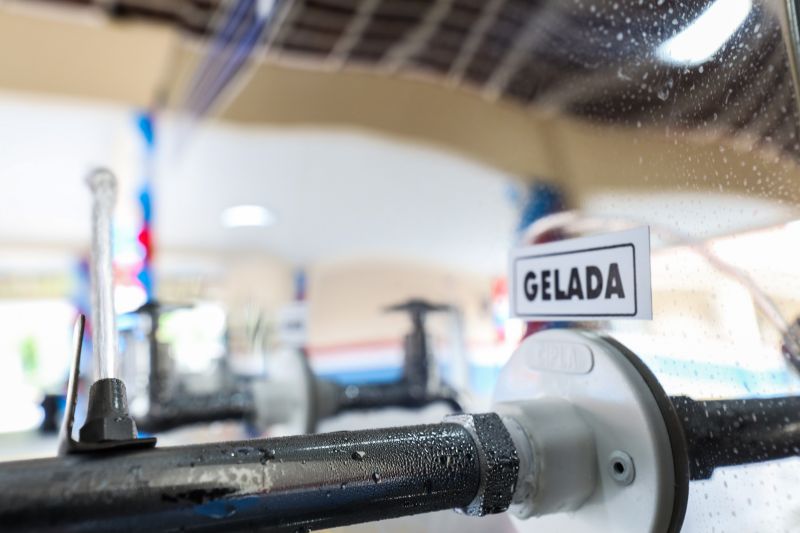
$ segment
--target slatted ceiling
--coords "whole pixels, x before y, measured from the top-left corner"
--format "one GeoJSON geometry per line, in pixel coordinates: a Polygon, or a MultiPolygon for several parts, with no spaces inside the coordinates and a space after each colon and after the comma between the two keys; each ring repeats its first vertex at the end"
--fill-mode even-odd
{"type": "MultiPolygon", "coordinates": [[[[632,125],[675,124],[686,129],[726,130],[761,139],[772,138],[797,157],[797,116],[792,83],[777,18],[757,1],[734,46],[704,65],[705,73],[659,63],[651,51],[705,9],[707,1],[681,4],[679,25],[670,25],[675,4],[618,0],[619,10],[614,9],[615,3],[531,0],[284,0],[286,18],[277,17],[266,38],[268,54],[296,54],[343,66],[353,62],[385,72],[410,73],[422,71],[522,105],[541,105],[598,121],[632,125]],[[657,98],[658,86],[671,79],[674,86],[666,103],[657,98]],[[761,38],[754,37],[754,25],[761,24],[761,38]],[[621,41],[616,39],[617,32],[624,32],[621,41]]],[[[170,3],[147,0],[116,0],[127,12],[187,25],[181,17],[186,8],[210,12],[224,0],[176,0],[170,3]],[[151,10],[160,5],[164,12],[155,15],[151,10]]]]}
{"type": "Polygon", "coordinates": [[[454,29],[445,25],[441,25],[439,31],[435,33],[429,41],[429,45],[427,48],[436,50],[439,49],[443,49],[453,53],[454,55],[458,53],[463,45],[464,39],[467,32],[465,29],[454,29]]]}
{"type": "Polygon", "coordinates": [[[301,29],[317,31],[324,33],[334,33],[338,35],[342,34],[347,25],[353,18],[342,14],[322,13],[315,10],[306,10],[299,15],[294,21],[294,26],[301,29]]]}
{"type": "Polygon", "coordinates": [[[380,62],[391,48],[403,40],[419,23],[420,17],[416,16],[411,17],[404,15],[400,16],[392,15],[379,15],[376,10],[372,15],[365,27],[359,43],[353,48],[353,55],[361,60],[371,60],[375,62],[380,62]]]}
{"type": "Polygon", "coordinates": [[[447,17],[441,22],[440,27],[443,29],[448,29],[462,33],[468,33],[472,28],[477,19],[480,18],[482,11],[462,6],[455,2],[451,6],[447,17]]]}
{"type": "Polygon", "coordinates": [[[505,52],[520,36],[525,27],[525,22],[526,18],[520,18],[515,20],[503,19],[497,16],[493,21],[483,39],[483,44],[488,48],[496,47],[500,49],[500,52],[505,52]]]}
{"type": "Polygon", "coordinates": [[[399,39],[406,35],[409,31],[417,27],[419,23],[419,18],[402,17],[394,17],[380,16],[374,13],[373,14],[366,25],[363,37],[368,39],[374,36],[384,38],[390,38],[399,39]]]}
{"type": "Polygon", "coordinates": [[[515,73],[512,77],[506,88],[506,94],[511,98],[524,103],[532,100],[547,89],[548,85],[547,79],[540,76],[540,69],[533,65],[527,64],[515,73]]]}
{"type": "Polygon", "coordinates": [[[374,64],[379,62],[383,57],[385,53],[385,47],[377,48],[367,43],[360,43],[353,51],[350,57],[351,57],[354,63],[359,63],[374,64]]]}
{"type": "Polygon", "coordinates": [[[315,18],[309,17],[307,13],[302,13],[292,21],[292,32],[304,32],[305,35],[312,38],[314,33],[318,34],[323,37],[335,36],[337,37],[342,36],[346,27],[346,23],[330,24],[323,25],[318,22],[322,17],[315,18]]]}
{"type": "Polygon", "coordinates": [[[352,15],[356,11],[358,3],[356,0],[309,0],[302,2],[304,6],[311,9],[323,9],[329,11],[335,11],[344,14],[352,15]]]}
{"type": "Polygon", "coordinates": [[[395,41],[387,38],[381,38],[379,39],[364,39],[357,44],[353,51],[354,55],[358,54],[378,58],[382,57],[387,50],[389,45],[395,41]]]}
{"type": "Polygon", "coordinates": [[[514,44],[515,36],[519,36],[522,27],[518,28],[509,28],[507,33],[488,33],[483,36],[480,47],[476,52],[473,58],[477,61],[481,60],[486,61],[495,62],[505,56],[509,49],[514,44]]]}
{"type": "Polygon", "coordinates": [[[299,11],[299,19],[307,20],[308,22],[321,27],[342,29],[346,27],[354,17],[354,12],[350,9],[343,9],[333,6],[329,6],[317,4],[309,4],[299,11]]]}
{"type": "Polygon", "coordinates": [[[422,56],[417,56],[414,60],[416,67],[423,70],[430,70],[438,74],[446,74],[450,67],[452,60],[452,55],[446,54],[440,54],[437,56],[435,52],[428,52],[422,56]]]}
{"type": "Polygon", "coordinates": [[[294,31],[285,39],[284,45],[291,46],[305,46],[312,50],[314,50],[321,55],[331,54],[334,48],[341,38],[340,34],[327,31],[321,32],[317,30],[300,26],[296,26],[294,31]]]}
{"type": "Polygon", "coordinates": [[[468,34],[473,28],[476,22],[481,16],[481,11],[477,11],[470,9],[465,9],[454,4],[452,4],[450,10],[448,17],[440,23],[441,30],[447,30],[460,33],[462,36],[468,34]]]}
{"type": "Polygon", "coordinates": [[[432,9],[435,4],[442,0],[383,0],[377,7],[375,11],[375,16],[380,17],[394,18],[420,21],[428,10],[432,9]]]}
{"type": "Polygon", "coordinates": [[[378,58],[382,57],[390,47],[396,41],[394,38],[382,36],[384,37],[375,37],[365,38],[360,41],[353,50],[354,54],[360,52],[365,54],[372,55],[378,58]]]}
{"type": "Polygon", "coordinates": [[[453,7],[454,12],[459,12],[468,13],[475,17],[479,16],[485,9],[487,2],[486,0],[454,0],[453,7]]]}
{"type": "Polygon", "coordinates": [[[498,64],[505,56],[513,40],[513,36],[519,34],[519,26],[505,35],[498,33],[487,33],[483,38],[480,47],[473,56],[466,70],[465,78],[475,84],[481,86],[487,82],[497,67],[498,64]]]}
{"type": "Polygon", "coordinates": [[[424,62],[432,62],[443,66],[442,71],[449,71],[450,66],[457,56],[458,49],[446,44],[438,43],[435,44],[432,39],[429,46],[416,54],[411,59],[413,63],[424,62]]]}
{"type": "Polygon", "coordinates": [[[294,30],[284,38],[282,45],[287,48],[294,49],[305,49],[311,51],[315,51],[326,54],[331,51],[341,36],[336,33],[326,32],[304,29],[295,25],[294,30]]]}
{"type": "Polygon", "coordinates": [[[362,39],[368,41],[378,41],[384,43],[387,47],[400,39],[416,25],[408,22],[400,22],[396,20],[381,20],[372,18],[367,24],[362,35],[362,39]]]}
{"type": "Polygon", "coordinates": [[[379,2],[370,15],[371,23],[380,23],[388,25],[399,25],[403,27],[414,27],[421,22],[424,14],[417,12],[405,11],[401,12],[397,10],[387,10],[385,4],[379,2]]]}
{"type": "Polygon", "coordinates": [[[439,77],[446,75],[450,69],[452,62],[452,56],[437,55],[431,53],[414,59],[414,71],[418,71],[428,73],[432,73],[439,77]]]}
{"type": "Polygon", "coordinates": [[[525,20],[532,11],[540,9],[545,6],[548,2],[544,1],[518,0],[506,0],[499,12],[499,19],[505,19],[509,21],[514,21],[525,20]]]}
{"type": "Polygon", "coordinates": [[[474,57],[470,62],[464,73],[464,81],[473,86],[482,86],[490,77],[496,64],[497,63],[490,58],[485,56],[480,58],[474,57]]]}

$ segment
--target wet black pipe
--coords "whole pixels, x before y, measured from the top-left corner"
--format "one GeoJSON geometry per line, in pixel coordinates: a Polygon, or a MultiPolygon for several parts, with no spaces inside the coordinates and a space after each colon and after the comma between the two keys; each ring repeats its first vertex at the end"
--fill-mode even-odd
{"type": "Polygon", "coordinates": [[[691,480],[708,479],[717,467],[730,466],[761,462],[800,455],[800,397],[782,397],[755,399],[697,401],[681,396],[670,398],[682,422],[689,452],[691,480]]]}
{"type": "Polygon", "coordinates": [[[72,456],[5,463],[0,463],[0,523],[3,531],[213,531],[217,530],[302,531],[470,506],[486,486],[505,485],[485,512],[499,512],[509,505],[519,464],[509,436],[496,414],[478,415],[491,436],[482,440],[469,426],[453,423],[224,443],[164,448],[123,453],[72,456]],[[503,473],[487,485],[486,473],[503,473]],[[504,457],[502,464],[491,464],[495,457],[504,457]]]}

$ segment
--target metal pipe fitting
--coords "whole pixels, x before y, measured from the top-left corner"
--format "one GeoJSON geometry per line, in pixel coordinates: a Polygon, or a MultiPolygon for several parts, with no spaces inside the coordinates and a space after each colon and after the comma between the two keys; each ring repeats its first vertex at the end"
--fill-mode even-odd
{"type": "Polygon", "coordinates": [[[597,464],[594,435],[573,406],[562,400],[551,398],[542,398],[535,401],[499,402],[496,407],[509,431],[519,458],[518,482],[512,498],[511,512],[519,518],[525,518],[575,510],[581,507],[594,491],[597,483],[597,464]]]}
{"type": "Polygon", "coordinates": [[[511,503],[518,480],[520,462],[512,437],[500,417],[494,413],[478,414],[451,415],[445,418],[445,422],[454,422],[462,425],[473,437],[478,447],[481,477],[479,490],[474,499],[466,506],[460,509],[464,513],[473,516],[482,516],[506,511],[511,503]]]}

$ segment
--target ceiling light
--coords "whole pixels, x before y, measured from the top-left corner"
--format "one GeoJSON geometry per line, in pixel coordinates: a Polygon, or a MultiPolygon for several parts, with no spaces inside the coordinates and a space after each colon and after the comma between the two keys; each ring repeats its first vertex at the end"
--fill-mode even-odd
{"type": "Polygon", "coordinates": [[[709,60],[716,52],[720,50],[746,20],[752,8],[752,0],[717,0],[698,16],[692,23],[677,34],[660,45],[656,50],[656,54],[661,60],[671,64],[686,66],[693,66],[701,64],[709,60]]]}
{"type": "Polygon", "coordinates": [[[273,224],[275,220],[274,216],[269,210],[262,206],[254,205],[240,205],[227,208],[221,213],[221,222],[223,226],[227,228],[246,227],[264,227],[273,224]]]}

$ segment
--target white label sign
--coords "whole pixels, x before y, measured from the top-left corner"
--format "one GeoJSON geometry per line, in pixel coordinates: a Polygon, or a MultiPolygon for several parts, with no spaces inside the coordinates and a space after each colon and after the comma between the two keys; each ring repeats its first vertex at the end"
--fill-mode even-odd
{"type": "Polygon", "coordinates": [[[305,302],[293,302],[285,306],[279,311],[278,322],[278,335],[281,342],[290,347],[304,347],[307,343],[307,307],[305,302]]]}
{"type": "Polygon", "coordinates": [[[584,320],[614,318],[652,319],[652,303],[650,272],[650,250],[649,227],[642,227],[631,230],[572,239],[515,249],[511,255],[511,315],[518,317],[539,320],[584,320]]]}

